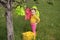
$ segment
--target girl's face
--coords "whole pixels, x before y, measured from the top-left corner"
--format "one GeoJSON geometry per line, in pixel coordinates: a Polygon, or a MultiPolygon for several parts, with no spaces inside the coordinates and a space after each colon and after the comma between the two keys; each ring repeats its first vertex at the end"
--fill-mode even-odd
{"type": "Polygon", "coordinates": [[[31,10],[32,14],[35,14],[37,12],[33,9],[31,10]]]}

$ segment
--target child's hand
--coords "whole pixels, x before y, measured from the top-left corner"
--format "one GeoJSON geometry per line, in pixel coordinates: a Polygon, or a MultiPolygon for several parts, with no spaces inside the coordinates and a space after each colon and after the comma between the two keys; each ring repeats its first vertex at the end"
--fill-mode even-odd
{"type": "Polygon", "coordinates": [[[37,23],[36,22],[36,24],[37,24],[37,23]]]}

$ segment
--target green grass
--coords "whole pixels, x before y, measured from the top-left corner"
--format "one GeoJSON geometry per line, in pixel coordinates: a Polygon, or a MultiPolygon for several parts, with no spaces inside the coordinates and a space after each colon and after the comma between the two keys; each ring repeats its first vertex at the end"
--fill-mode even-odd
{"type": "MultiPolygon", "coordinates": [[[[60,0],[54,0],[54,5],[52,5],[46,4],[48,3],[44,0],[39,0],[39,3],[41,4],[35,4],[35,3],[30,1],[27,5],[30,7],[34,4],[34,5],[37,5],[38,7],[39,12],[40,10],[40,15],[41,21],[38,25],[37,28],[37,40],[60,40],[60,0]],[[33,3],[33,4],[32,4],[32,3],[33,3]]],[[[14,37],[15,35],[15,40],[22,40],[22,36],[21,36],[23,32],[29,31],[30,30],[31,32],[30,24],[29,26],[29,22],[24,20],[24,17],[20,16],[17,16],[14,12],[13,15],[13,21],[14,25],[13,23],[14,27],[14,35],[15,33],[14,37]]],[[[5,17],[3,16],[4,14],[3,10],[4,12],[4,10],[1,6],[0,8],[0,40],[7,40],[7,33],[6,26],[5,17]]]]}
{"type": "Polygon", "coordinates": [[[7,35],[6,24],[5,17],[3,16],[4,14],[4,10],[5,12],[4,7],[3,9],[1,5],[0,8],[0,40],[7,40],[7,35]]]}

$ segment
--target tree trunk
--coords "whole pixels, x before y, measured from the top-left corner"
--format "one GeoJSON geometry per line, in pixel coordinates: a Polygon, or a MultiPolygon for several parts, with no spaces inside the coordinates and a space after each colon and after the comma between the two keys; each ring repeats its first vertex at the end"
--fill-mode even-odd
{"type": "Polygon", "coordinates": [[[6,11],[6,15],[7,27],[7,36],[8,40],[14,40],[14,36],[13,27],[12,17],[11,12],[11,0],[8,0],[7,5],[6,11]]]}

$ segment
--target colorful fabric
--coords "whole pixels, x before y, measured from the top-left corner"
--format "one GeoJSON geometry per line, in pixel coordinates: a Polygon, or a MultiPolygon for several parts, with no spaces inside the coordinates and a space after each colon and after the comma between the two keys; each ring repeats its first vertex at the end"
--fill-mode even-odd
{"type": "Polygon", "coordinates": [[[37,11],[36,9],[36,14],[39,18],[40,14],[38,10],[37,11]]]}
{"type": "Polygon", "coordinates": [[[20,6],[17,6],[16,11],[15,11],[17,15],[20,15],[21,11],[20,10],[20,6]]]}
{"type": "Polygon", "coordinates": [[[31,16],[31,12],[30,8],[26,8],[25,11],[25,20],[30,20],[31,16]]]}
{"type": "Polygon", "coordinates": [[[30,21],[32,23],[39,23],[40,19],[37,15],[32,15],[30,21]]]}
{"type": "Polygon", "coordinates": [[[34,40],[34,33],[30,31],[22,33],[23,37],[23,40],[34,40]]]}
{"type": "Polygon", "coordinates": [[[25,11],[23,7],[19,8],[21,9],[21,16],[25,16],[25,11]]]}
{"type": "Polygon", "coordinates": [[[37,6],[33,5],[35,6],[31,7],[37,9],[37,6]]]}
{"type": "Polygon", "coordinates": [[[22,16],[26,15],[25,14],[25,11],[23,7],[17,6],[16,10],[16,14],[22,16]]]}
{"type": "Polygon", "coordinates": [[[31,25],[32,31],[36,36],[36,23],[32,23],[31,25]]]}

